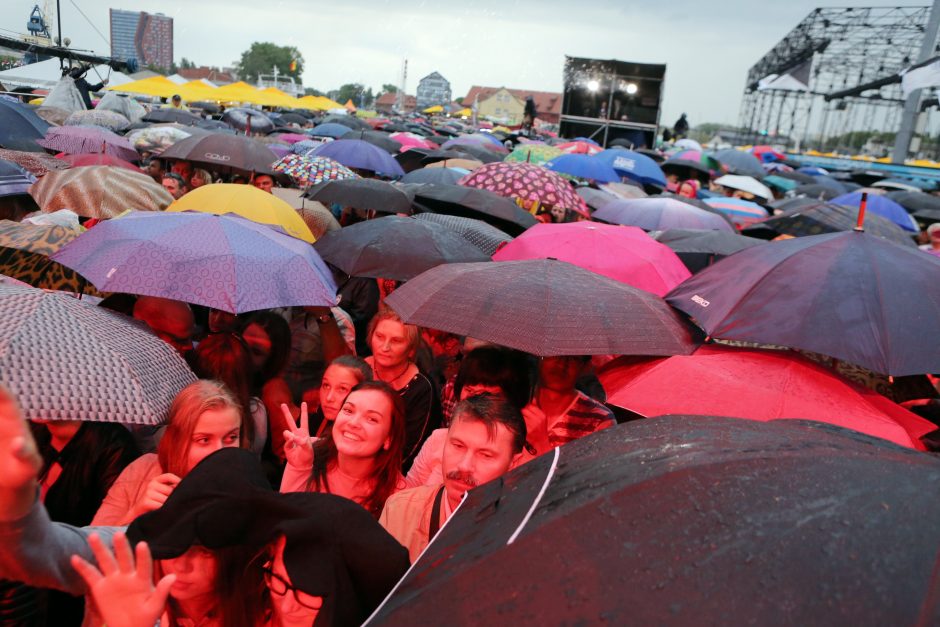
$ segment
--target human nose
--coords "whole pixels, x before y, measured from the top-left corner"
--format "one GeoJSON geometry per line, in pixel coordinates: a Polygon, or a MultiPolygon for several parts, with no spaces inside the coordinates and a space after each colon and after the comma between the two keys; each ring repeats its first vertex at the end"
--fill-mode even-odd
{"type": "Polygon", "coordinates": [[[466,449],[458,460],[457,469],[462,472],[468,473],[472,473],[474,468],[473,459],[473,453],[468,449],[466,449]]]}

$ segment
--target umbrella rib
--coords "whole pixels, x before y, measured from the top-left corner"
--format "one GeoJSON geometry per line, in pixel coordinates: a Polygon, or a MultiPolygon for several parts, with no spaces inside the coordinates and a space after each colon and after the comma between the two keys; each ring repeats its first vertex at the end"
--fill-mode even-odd
{"type": "Polygon", "coordinates": [[[507,546],[512,544],[517,538],[531,518],[544,495],[552,478],[555,474],[560,456],[560,447],[553,448],[553,459],[547,475],[539,492],[522,521],[507,541],[507,546]]]}

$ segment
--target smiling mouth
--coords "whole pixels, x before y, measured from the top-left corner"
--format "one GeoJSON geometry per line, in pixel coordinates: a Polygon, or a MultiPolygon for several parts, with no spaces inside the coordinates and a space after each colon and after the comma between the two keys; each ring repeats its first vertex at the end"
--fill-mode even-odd
{"type": "Polygon", "coordinates": [[[361,442],[364,440],[360,436],[351,433],[345,430],[342,434],[344,439],[355,442],[361,442]]]}

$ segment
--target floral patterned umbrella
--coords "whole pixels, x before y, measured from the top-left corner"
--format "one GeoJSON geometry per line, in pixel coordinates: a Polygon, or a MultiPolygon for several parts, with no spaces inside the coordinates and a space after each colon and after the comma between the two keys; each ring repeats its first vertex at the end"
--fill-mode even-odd
{"type": "Polygon", "coordinates": [[[556,147],[545,144],[528,144],[518,146],[514,151],[505,157],[504,162],[529,163],[536,165],[540,165],[565,153],[556,147]]]}
{"type": "Polygon", "coordinates": [[[135,161],[139,159],[139,155],[129,140],[105,129],[86,127],[65,126],[50,128],[44,139],[37,140],[37,143],[47,149],[72,154],[103,153],[112,155],[127,161],[135,161]]]}
{"type": "Polygon", "coordinates": [[[65,121],[65,126],[93,125],[98,126],[114,131],[119,131],[125,129],[131,123],[127,118],[119,113],[107,110],[93,109],[94,110],[78,111],[71,114],[65,121]]]}
{"type": "Polygon", "coordinates": [[[459,185],[489,190],[505,197],[512,198],[525,209],[535,213],[541,205],[558,206],[574,211],[586,217],[590,216],[589,210],[581,197],[577,195],[569,183],[559,175],[542,167],[523,163],[510,163],[500,162],[485,165],[472,172],[459,181],[459,185]]]}
{"type": "Polygon", "coordinates": [[[329,158],[312,156],[303,156],[295,154],[289,154],[274,163],[273,168],[275,172],[286,174],[298,185],[305,187],[313,186],[328,181],[360,178],[354,172],[337,162],[329,158]]]}

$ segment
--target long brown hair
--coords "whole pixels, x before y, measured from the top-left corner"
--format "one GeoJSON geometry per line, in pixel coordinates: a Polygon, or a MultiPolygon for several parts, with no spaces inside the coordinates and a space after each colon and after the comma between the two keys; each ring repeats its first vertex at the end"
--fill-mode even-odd
{"type": "MultiPolygon", "coordinates": [[[[383,393],[389,401],[392,409],[390,424],[388,449],[380,449],[374,457],[373,472],[368,479],[374,486],[368,497],[360,504],[378,519],[386,501],[396,490],[401,480],[401,468],[405,439],[405,407],[403,399],[390,385],[381,381],[365,381],[355,386],[349,394],[363,390],[374,390],[383,393]]],[[[331,431],[314,444],[314,462],[306,490],[316,492],[330,492],[327,474],[329,469],[334,468],[337,463],[338,451],[331,431]]]]}
{"type": "Polygon", "coordinates": [[[251,391],[252,363],[249,351],[242,339],[233,333],[218,333],[209,336],[198,344],[191,357],[191,365],[194,372],[200,379],[220,380],[238,401],[242,408],[243,417],[240,438],[249,444],[243,448],[249,448],[254,441],[254,425],[251,413],[251,391]]]}

